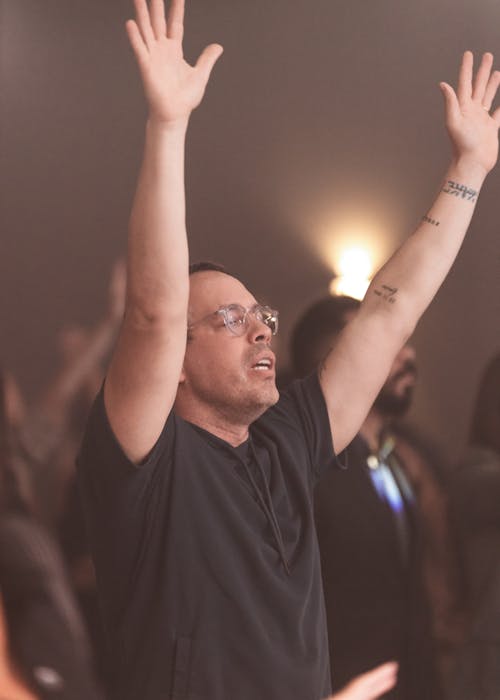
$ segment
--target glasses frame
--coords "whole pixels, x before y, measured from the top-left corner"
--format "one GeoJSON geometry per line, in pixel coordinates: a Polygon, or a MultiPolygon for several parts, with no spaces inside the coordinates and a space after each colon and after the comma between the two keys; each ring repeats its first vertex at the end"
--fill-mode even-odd
{"type": "Polygon", "coordinates": [[[223,317],[224,325],[231,334],[236,336],[240,336],[244,335],[248,327],[248,318],[249,314],[253,315],[257,320],[265,325],[270,329],[273,336],[277,334],[279,325],[279,312],[266,305],[256,304],[250,308],[246,308],[240,304],[234,303],[222,307],[210,313],[193,323],[188,325],[188,331],[197,325],[215,316],[220,315],[223,317]],[[242,313],[242,320],[239,326],[232,325],[229,318],[229,313],[236,310],[242,313]]]}

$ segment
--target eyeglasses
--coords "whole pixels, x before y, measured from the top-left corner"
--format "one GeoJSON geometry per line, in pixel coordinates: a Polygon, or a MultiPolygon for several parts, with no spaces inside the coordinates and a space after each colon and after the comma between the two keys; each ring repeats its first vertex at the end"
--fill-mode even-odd
{"type": "Polygon", "coordinates": [[[248,309],[238,304],[231,304],[220,308],[216,311],[209,314],[189,325],[188,330],[211,317],[218,315],[222,316],[226,328],[233,334],[237,336],[243,335],[247,330],[249,323],[248,317],[250,313],[258,321],[263,323],[270,328],[273,336],[278,332],[278,311],[273,309],[268,306],[257,304],[248,309]]]}

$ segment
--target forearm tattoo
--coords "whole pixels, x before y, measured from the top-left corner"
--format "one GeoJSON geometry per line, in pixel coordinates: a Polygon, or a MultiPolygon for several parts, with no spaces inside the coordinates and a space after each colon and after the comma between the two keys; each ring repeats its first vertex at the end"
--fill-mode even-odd
{"type": "Polygon", "coordinates": [[[391,304],[394,304],[396,301],[396,296],[399,288],[389,286],[384,284],[379,287],[374,289],[374,294],[391,304]]]}
{"type": "Polygon", "coordinates": [[[432,225],[436,226],[436,227],[440,225],[440,222],[426,215],[424,215],[421,220],[432,225]]]}
{"type": "Polygon", "coordinates": [[[442,190],[445,193],[449,194],[458,198],[465,199],[471,202],[475,202],[477,198],[478,191],[471,188],[465,185],[455,182],[456,181],[447,180],[442,190]]]}

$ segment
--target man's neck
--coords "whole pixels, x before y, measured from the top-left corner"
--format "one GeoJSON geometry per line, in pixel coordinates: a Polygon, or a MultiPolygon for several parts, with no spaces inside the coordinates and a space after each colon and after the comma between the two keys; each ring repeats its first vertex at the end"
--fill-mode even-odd
{"type": "Polygon", "coordinates": [[[249,433],[249,423],[240,423],[228,420],[228,417],[217,411],[212,407],[209,408],[202,405],[192,406],[188,406],[177,400],[174,406],[175,413],[185,420],[203,429],[235,447],[247,440],[249,433]]]}
{"type": "Polygon", "coordinates": [[[248,439],[249,431],[247,426],[228,425],[224,420],[219,421],[215,418],[211,420],[199,420],[195,417],[188,418],[181,416],[185,419],[230,444],[231,446],[236,447],[244,442],[248,439]]]}

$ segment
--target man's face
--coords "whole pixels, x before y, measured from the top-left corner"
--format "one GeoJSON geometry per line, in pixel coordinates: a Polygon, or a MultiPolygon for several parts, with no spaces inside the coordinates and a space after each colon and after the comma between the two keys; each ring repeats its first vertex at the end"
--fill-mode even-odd
{"type": "Polygon", "coordinates": [[[374,403],[374,407],[381,413],[394,417],[399,417],[405,414],[409,408],[411,404],[417,374],[416,361],[416,354],[414,348],[406,344],[399,352],[394,361],[387,379],[374,403]]]}
{"type": "Polygon", "coordinates": [[[272,335],[270,328],[249,313],[247,317],[248,324],[241,335],[234,335],[225,327],[222,315],[214,313],[220,308],[232,304],[239,304],[249,310],[258,302],[237,279],[220,272],[206,271],[191,275],[188,324],[196,324],[189,334],[180,389],[191,400],[213,408],[219,415],[234,423],[250,424],[280,398],[275,383],[275,358],[270,346],[272,335]],[[269,368],[257,367],[257,362],[268,360],[269,368]],[[206,317],[201,323],[196,322],[206,317]]]}

